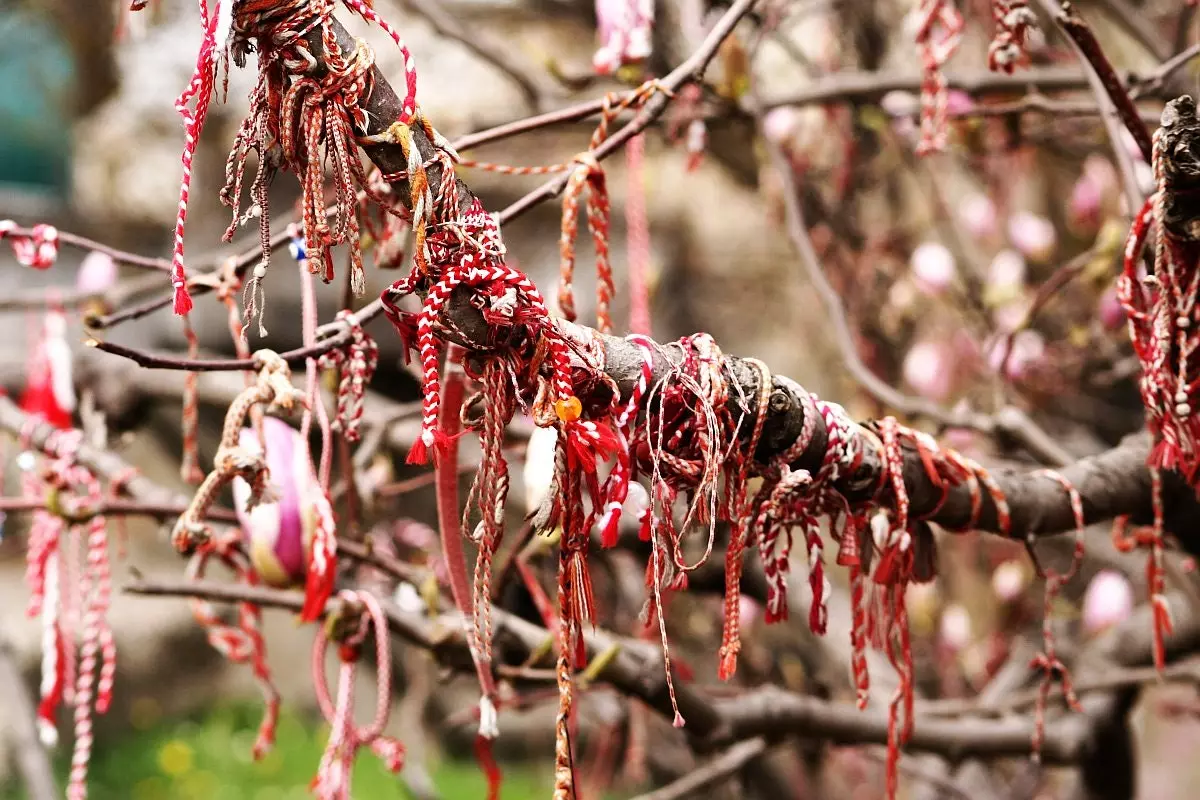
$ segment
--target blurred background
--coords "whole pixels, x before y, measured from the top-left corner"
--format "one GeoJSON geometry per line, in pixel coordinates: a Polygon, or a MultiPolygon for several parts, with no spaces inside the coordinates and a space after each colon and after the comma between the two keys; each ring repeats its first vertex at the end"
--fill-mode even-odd
{"type": "MultiPolygon", "coordinates": [[[[1128,181],[1148,192],[1153,178],[1128,137],[1111,146],[1079,62],[1057,36],[1034,36],[1028,85],[986,72],[992,21],[988,2],[963,0],[968,29],[946,72],[954,78],[948,151],[915,157],[920,60],[913,45],[915,8],[906,0],[766,0],[708,71],[704,150],[688,152],[686,104],[645,136],[646,162],[632,175],[622,155],[605,162],[612,198],[618,329],[626,327],[625,200],[632,180],[643,186],[650,230],[654,336],[663,341],[704,329],[729,353],[759,358],[862,419],[895,411],[859,389],[830,315],[783,227],[782,193],[798,186],[809,233],[853,334],[849,348],[884,383],[948,409],[1023,409],[1072,457],[1099,452],[1142,426],[1135,369],[1112,284],[1128,219],[1128,181]],[[765,141],[783,151],[791,176],[784,182],[766,157],[765,141]],[[746,110],[751,95],[768,109],[757,122],[746,110]]],[[[182,0],[154,0],[138,15],[109,0],[0,1],[0,217],[25,226],[42,221],[129,251],[169,258],[183,131],[173,102],[190,77],[201,32],[196,7],[182,0]]],[[[266,614],[268,651],[286,708],[276,751],[259,764],[248,755],[260,711],[248,670],[230,666],[209,648],[186,603],[117,595],[111,615],[121,651],[114,709],[99,719],[90,785],[92,798],[266,800],[304,797],[325,741],[307,667],[312,636],[284,614],[266,614]]],[[[623,85],[592,73],[597,8],[575,0],[376,0],[375,8],[401,30],[418,63],[421,106],[449,139],[600,95],[623,85]],[[516,80],[468,45],[475,39],[506,51],[522,71],[516,80]]],[[[924,693],[940,698],[973,697],[1008,662],[1038,645],[1042,589],[1020,547],[986,537],[945,537],[939,579],[909,599],[924,693]]],[[[401,680],[391,728],[410,748],[403,782],[364,755],[355,773],[355,797],[482,798],[486,784],[471,755],[473,677],[450,678],[424,653],[396,647],[401,680]]],[[[125,459],[170,484],[179,470],[181,376],[147,371],[83,347],[82,314],[71,316],[79,388],[106,414],[110,438],[125,459]]],[[[1144,694],[1135,717],[1138,797],[1156,800],[1195,796],[1200,709],[1191,686],[1170,685],[1144,694]]],[[[752,612],[747,621],[744,679],[829,697],[850,697],[844,671],[848,609],[834,607],[828,640],[817,643],[800,620],[766,629],[752,612]]],[[[214,104],[198,153],[188,230],[189,266],[206,271],[253,242],[253,235],[221,244],[229,213],[218,203],[226,156],[254,79],[253,66],[231,72],[227,102],[214,104]]],[[[1079,4],[1122,74],[1147,77],[1196,38],[1191,14],[1164,0],[1083,0],[1079,4]]],[[[46,298],[73,289],[84,252],[64,247],[53,270],[23,269],[0,242],[0,379],[11,394],[21,389],[46,298]]],[[[1118,553],[1097,535],[1082,576],[1065,591],[1054,617],[1075,648],[1124,619],[1145,591],[1141,561],[1118,553]]],[[[505,773],[504,798],[546,797],[552,785],[553,704],[505,714],[498,751],[505,773]]],[[[810,769],[818,744],[802,743],[787,749],[795,797],[882,797],[882,764],[873,748],[832,748],[821,770],[810,769]]],[[[40,631],[26,616],[21,518],[5,519],[0,547],[0,633],[31,686],[36,685],[40,631]]],[[[692,52],[722,8],[702,0],[660,0],[648,74],[663,74],[692,52]]],[[[560,205],[546,202],[504,229],[511,260],[545,288],[557,279],[560,205]]],[[[544,129],[470,152],[471,158],[520,165],[561,162],[586,148],[594,120],[544,129]]],[[[671,611],[673,641],[703,680],[712,680],[719,599],[681,597],[671,611]]],[[[264,346],[280,351],[300,346],[298,286],[289,270],[268,275],[264,346]]],[[[159,526],[134,520],[117,574],[178,575],[182,567],[159,526]]],[[[374,390],[391,401],[413,401],[419,388],[386,321],[370,329],[382,349],[374,390]]],[[[161,312],[121,326],[105,337],[155,352],[186,347],[178,319],[161,312]]],[[[943,440],[988,464],[1032,466],[1036,461],[1013,439],[952,429],[943,440]]],[[[537,178],[462,172],[490,209],[503,207],[539,184],[537,178]]],[[[202,455],[211,457],[230,389],[222,372],[202,380],[202,455]]],[[[205,355],[233,355],[224,307],[201,301],[192,317],[205,355]]],[[[646,788],[607,755],[594,755],[600,768],[587,778],[588,797],[629,797],[646,788]]],[[[373,519],[435,521],[432,490],[424,487],[378,501],[373,519]]],[[[1189,64],[1143,86],[1141,108],[1154,121],[1163,99],[1197,88],[1196,71],[1189,64]]],[[[647,763],[657,779],[694,763],[682,740],[663,722],[647,763]]],[[[1067,797],[1053,771],[1030,773],[1024,762],[996,769],[1022,789],[1000,796],[1067,797]]],[[[633,713],[615,696],[596,691],[583,706],[588,725],[602,731],[633,713]]],[[[0,797],[23,797],[12,776],[11,722],[0,687],[0,797]]],[[[101,304],[154,298],[169,287],[123,269],[121,291],[104,290],[101,304]]],[[[348,27],[372,42],[385,74],[401,75],[400,57],[386,37],[355,20],[348,27]]],[[[581,236],[578,288],[581,318],[589,319],[591,249],[581,236]]],[[[284,213],[299,197],[294,175],[282,175],[272,187],[272,205],[284,213]]],[[[340,286],[319,286],[323,320],[333,318],[340,286]]],[[[368,269],[368,298],[400,275],[368,269]]],[[[401,455],[386,468],[395,482],[411,478],[401,455]]],[[[5,495],[19,491],[10,447],[5,495]]]]}

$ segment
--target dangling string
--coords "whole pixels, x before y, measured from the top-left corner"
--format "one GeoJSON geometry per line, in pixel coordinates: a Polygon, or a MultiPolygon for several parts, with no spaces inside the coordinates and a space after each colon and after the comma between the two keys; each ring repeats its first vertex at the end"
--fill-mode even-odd
{"type": "Polygon", "coordinates": [[[400,742],[383,734],[390,716],[391,702],[391,657],[387,621],[378,599],[368,591],[342,591],[339,596],[346,609],[355,609],[359,616],[356,626],[338,644],[338,656],[341,663],[335,697],[329,694],[325,668],[325,656],[330,640],[329,628],[339,620],[335,618],[318,629],[313,648],[312,667],[316,682],[317,699],[323,715],[331,726],[330,737],[310,789],[322,800],[350,800],[353,763],[359,748],[367,746],[379,757],[390,772],[399,774],[404,764],[404,749],[400,742]],[[368,633],[375,639],[377,680],[375,717],[366,727],[357,727],[353,720],[353,690],[358,661],[368,633]]]}
{"type": "MultiPolygon", "coordinates": [[[[195,371],[185,372],[182,412],[182,430],[183,452],[180,471],[181,479],[188,484],[197,485],[204,479],[204,473],[199,464],[199,408],[198,389],[199,373],[195,371]]],[[[195,360],[199,354],[199,340],[191,322],[190,316],[184,316],[183,321],[184,332],[188,347],[188,358],[195,360]]]]}
{"type": "Polygon", "coordinates": [[[919,20],[915,41],[922,61],[923,71],[921,86],[920,137],[916,153],[921,155],[944,150],[947,144],[948,85],[942,69],[959,46],[964,25],[963,18],[951,0],[920,0],[917,12],[919,20]]]}
{"type": "Polygon", "coordinates": [[[1082,711],[1074,690],[1069,671],[1057,656],[1053,632],[1052,616],[1054,600],[1065,585],[1077,574],[1084,557],[1085,518],[1080,494],[1065,476],[1054,470],[1041,470],[1035,473],[1058,482],[1068,494],[1076,527],[1071,565],[1064,574],[1042,566],[1034,551],[1032,538],[1026,540],[1027,549],[1038,573],[1045,581],[1045,594],[1042,625],[1043,651],[1032,659],[1029,667],[1043,671],[1043,678],[1038,691],[1034,717],[1034,731],[1031,756],[1035,762],[1040,762],[1042,745],[1044,740],[1045,712],[1050,690],[1056,678],[1061,682],[1066,703],[1074,711],[1082,711]]]}

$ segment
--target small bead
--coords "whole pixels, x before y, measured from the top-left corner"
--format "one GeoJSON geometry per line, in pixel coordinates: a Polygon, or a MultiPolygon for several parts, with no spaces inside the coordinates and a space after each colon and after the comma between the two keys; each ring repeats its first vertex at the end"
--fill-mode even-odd
{"type": "Polygon", "coordinates": [[[1186,403],[1176,405],[1175,412],[1178,417],[1185,417],[1190,416],[1191,412],[1190,405],[1186,403]]]}
{"type": "Polygon", "coordinates": [[[266,266],[262,264],[257,264],[253,270],[253,274],[254,278],[261,280],[266,277],[266,266]]]}
{"type": "Polygon", "coordinates": [[[573,395],[565,399],[555,401],[554,405],[556,414],[561,421],[566,422],[572,422],[578,420],[582,412],[582,405],[580,400],[573,395]]]}
{"type": "Polygon", "coordinates": [[[1185,329],[1190,326],[1190,320],[1188,317],[1180,315],[1182,316],[1177,317],[1176,322],[1177,327],[1185,329]]]}

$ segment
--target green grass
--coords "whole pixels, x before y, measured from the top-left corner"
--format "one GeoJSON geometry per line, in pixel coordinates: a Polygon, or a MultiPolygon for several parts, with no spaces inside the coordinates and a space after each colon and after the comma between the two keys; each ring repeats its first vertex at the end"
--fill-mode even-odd
{"type": "MultiPolygon", "coordinates": [[[[280,721],[275,749],[260,762],[253,762],[251,751],[261,710],[253,705],[215,709],[198,718],[163,721],[116,741],[100,742],[92,759],[89,783],[89,799],[98,800],[306,800],[312,796],[307,789],[324,749],[328,728],[285,711],[280,721]]],[[[355,763],[353,796],[370,800],[405,800],[411,797],[397,777],[390,774],[369,750],[363,749],[355,763]]],[[[447,799],[486,797],[486,783],[476,763],[448,761],[432,766],[434,782],[447,799]]],[[[503,798],[549,797],[552,787],[551,768],[504,765],[503,798]]],[[[55,765],[61,781],[65,781],[70,752],[60,753],[55,765]]],[[[25,794],[14,788],[0,789],[0,799],[16,800],[25,794]]]]}

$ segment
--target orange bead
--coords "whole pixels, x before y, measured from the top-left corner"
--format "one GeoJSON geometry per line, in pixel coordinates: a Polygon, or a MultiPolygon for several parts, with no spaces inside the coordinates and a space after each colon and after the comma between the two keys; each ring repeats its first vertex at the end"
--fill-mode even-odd
{"type": "Polygon", "coordinates": [[[565,399],[555,401],[554,405],[556,413],[559,419],[564,422],[573,422],[580,418],[582,411],[582,405],[580,400],[573,395],[565,399]]]}

